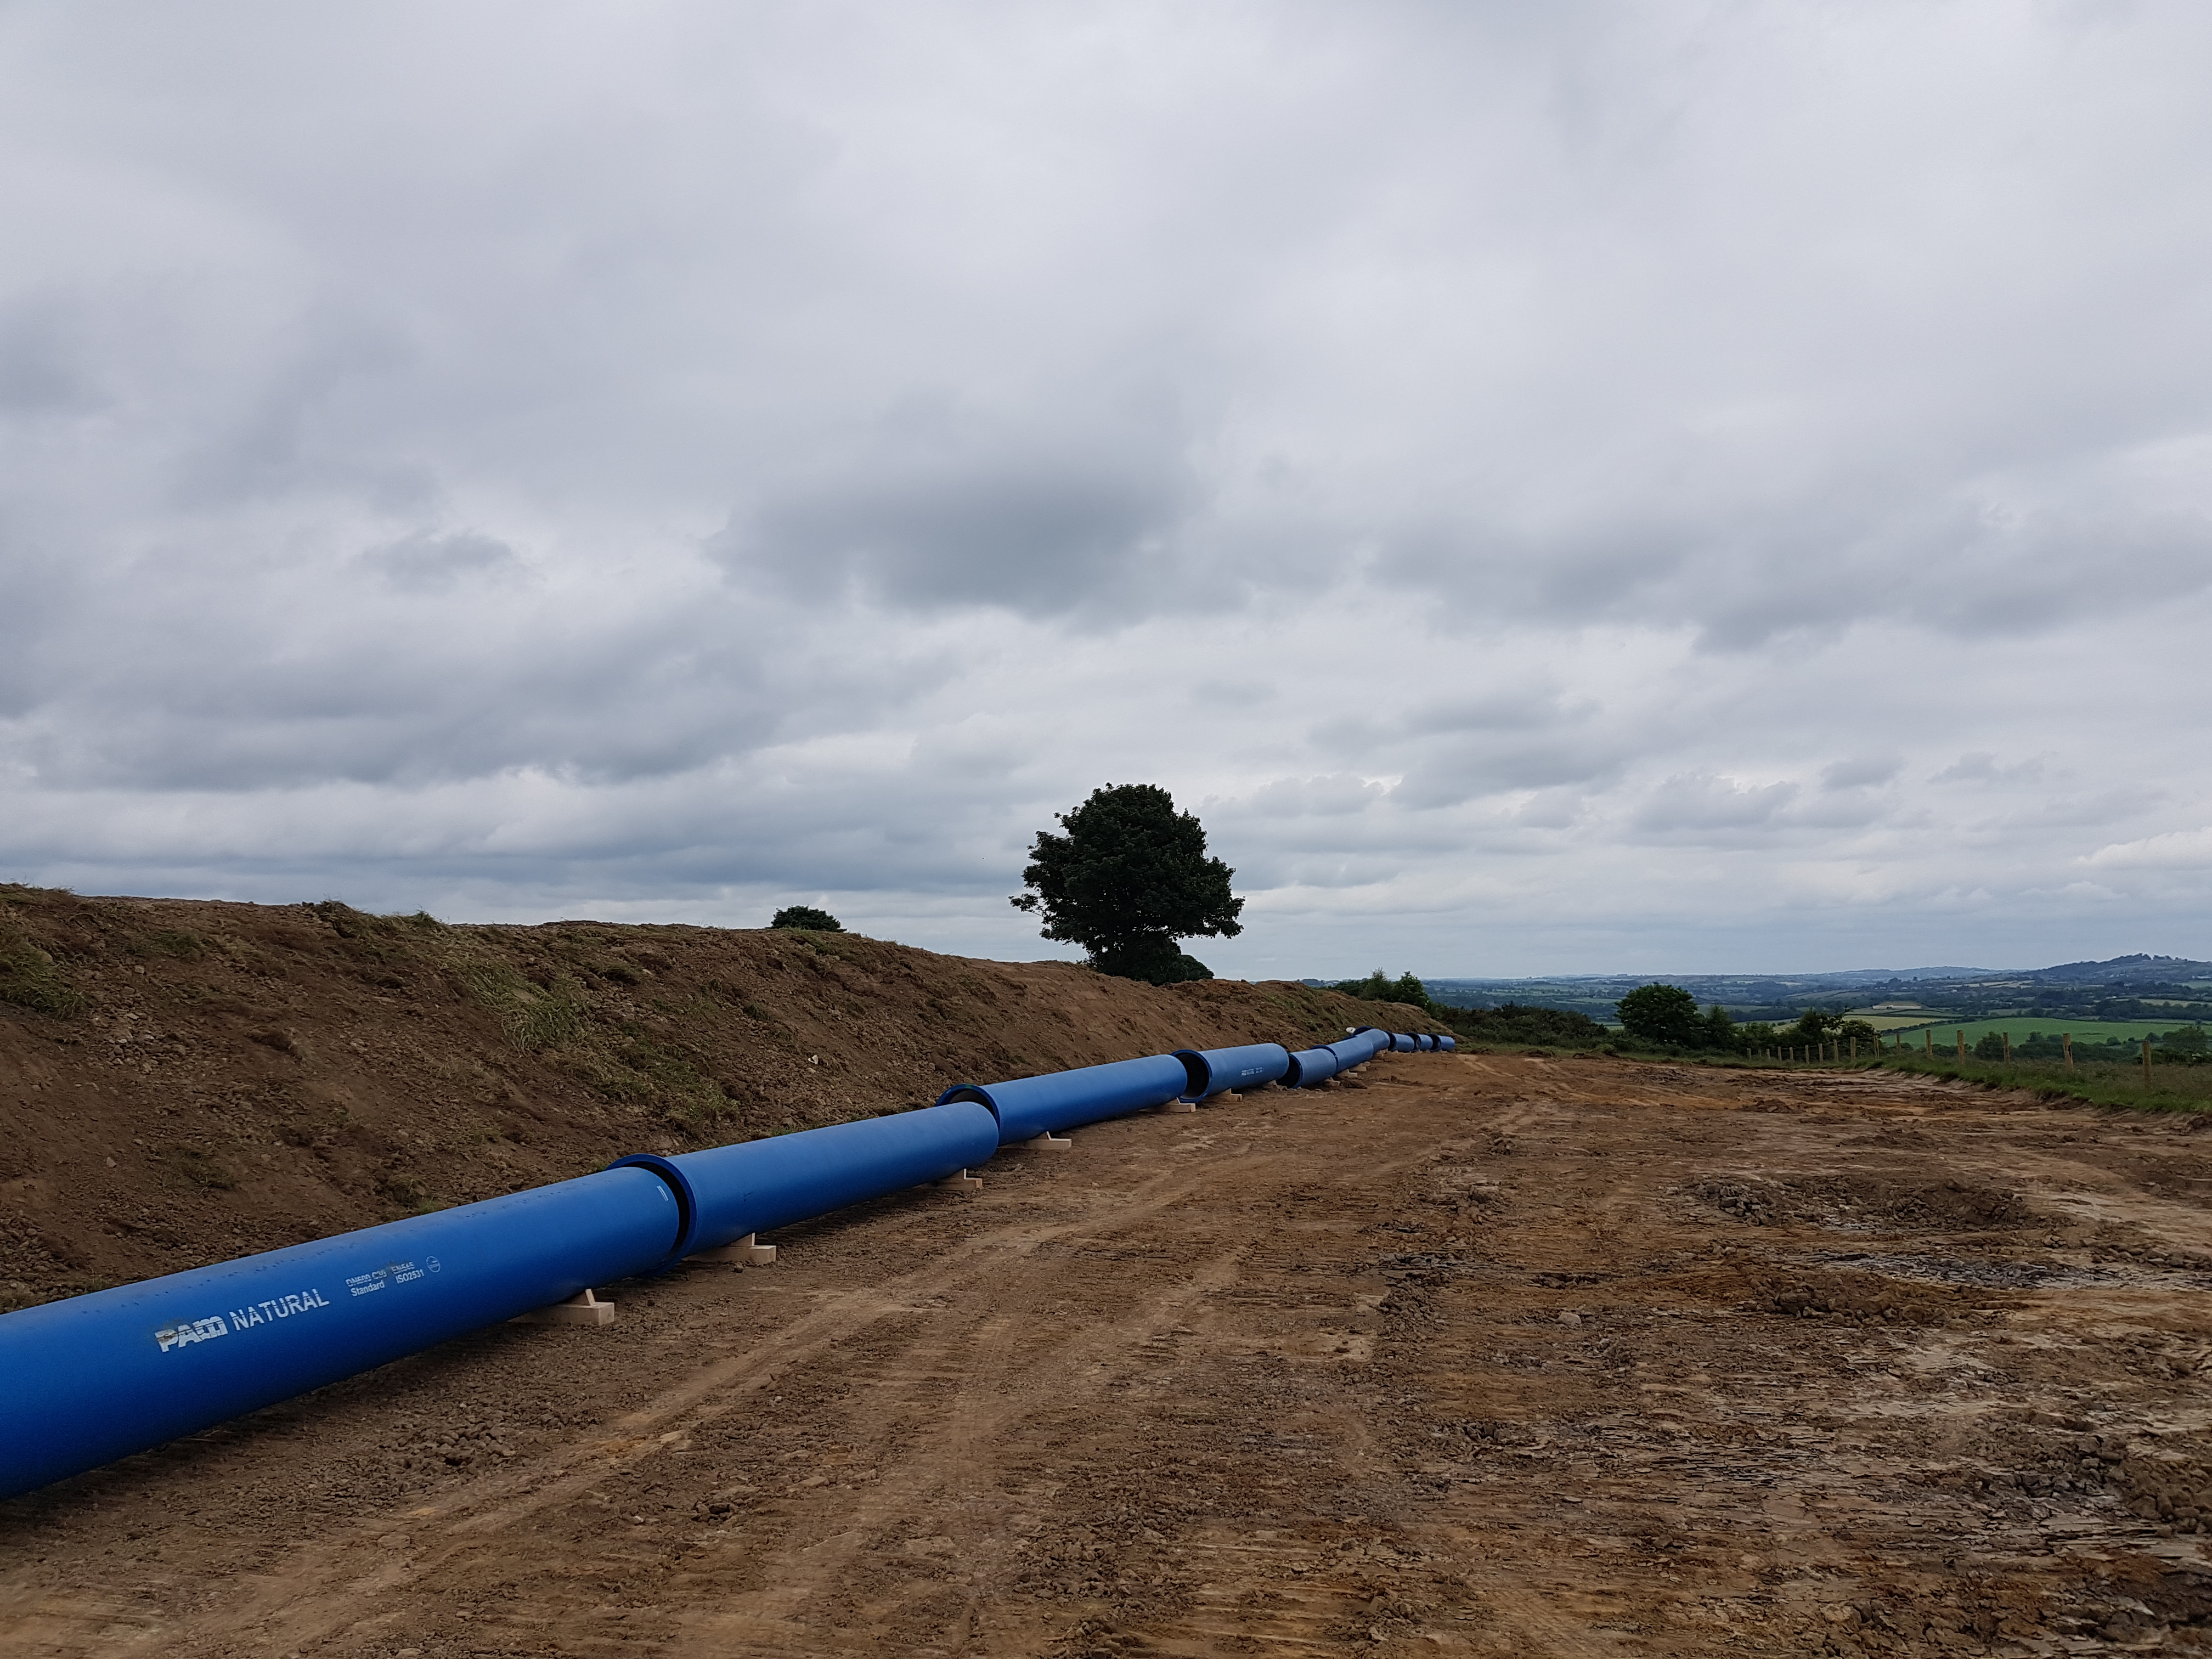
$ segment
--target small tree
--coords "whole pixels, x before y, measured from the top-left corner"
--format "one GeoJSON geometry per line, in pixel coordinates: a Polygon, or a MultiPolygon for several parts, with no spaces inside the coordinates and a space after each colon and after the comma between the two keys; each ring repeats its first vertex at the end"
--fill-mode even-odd
{"type": "Polygon", "coordinates": [[[1790,1042],[1818,1045],[1839,1034],[1844,1023],[1844,1016],[1832,1012],[1808,1008],[1795,1024],[1784,1034],[1790,1042]]]}
{"type": "Polygon", "coordinates": [[[1705,1047],[1725,1052],[1736,1052],[1741,1046],[1741,1037],[1734,1018],[1724,1007],[1717,1003],[1710,1007],[1702,1024],[1701,1040],[1705,1047]]]}
{"type": "Polygon", "coordinates": [[[791,906],[776,911],[769,927],[775,929],[795,929],[827,932],[842,932],[842,925],[833,915],[820,908],[806,906],[791,906]]]}
{"type": "Polygon", "coordinates": [[[1686,990],[1659,981],[1634,989],[1620,999],[1615,1007],[1626,1034],[1646,1042],[1686,1047],[1695,1046],[1702,1036],[1704,1026],[1694,996],[1686,990]]]}
{"type": "Polygon", "coordinates": [[[1186,936],[1236,936],[1243,902],[1231,894],[1231,868],[1207,854],[1204,830],[1194,815],[1177,811],[1168,791],[1152,785],[1108,786],[1095,791],[1081,806],[1056,817],[1067,833],[1038,832],[1022,878],[1029,890],[1011,898],[1016,908],[1042,914],[1044,938],[1084,945],[1093,967],[1101,972],[1162,984],[1212,976],[1207,968],[1181,951],[1175,941],[1186,936]]]}

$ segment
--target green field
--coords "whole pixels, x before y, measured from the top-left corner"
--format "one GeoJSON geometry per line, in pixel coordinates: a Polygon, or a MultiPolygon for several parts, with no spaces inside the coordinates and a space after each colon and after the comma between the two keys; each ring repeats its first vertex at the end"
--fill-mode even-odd
{"type": "Polygon", "coordinates": [[[1964,1030],[1969,1048],[1985,1033],[2005,1032],[2016,1045],[2037,1031],[2049,1038],[2069,1034],[2077,1045],[2114,1039],[2138,1042],[2144,1038],[2179,1029],[2189,1023],[2179,1019],[2117,1021],[2070,1019],[2063,1016],[2039,1016],[2033,1018],[2014,1017],[1965,1021],[1923,1020],[1909,1026],[1877,1026],[1886,1032],[1909,1031],[1911,1047],[1923,1048],[1924,1042],[1920,1035],[1923,1028],[1932,1028],[1937,1049],[1955,1046],[1954,1031],[1964,1030]]]}
{"type": "Polygon", "coordinates": [[[1881,1031],[1917,1030],[1931,1023],[1931,1016],[1926,1012],[1906,1013],[1876,1013],[1854,1009],[1848,1013],[1848,1018],[1864,1021],[1881,1031]]]}

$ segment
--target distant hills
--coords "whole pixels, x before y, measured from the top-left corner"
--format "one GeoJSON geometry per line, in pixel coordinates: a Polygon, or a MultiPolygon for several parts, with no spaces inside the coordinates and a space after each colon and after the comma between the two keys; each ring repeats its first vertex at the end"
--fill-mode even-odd
{"type": "Polygon", "coordinates": [[[1611,1021],[1618,997],[1642,984],[1660,981],[1687,989],[1704,1005],[1720,1003],[1740,1020],[1793,1020],[1809,1006],[1844,1012],[1887,1001],[1916,1002],[1953,1019],[2027,1015],[2097,1019],[2171,1018],[2179,1022],[2212,1018],[2212,962],[2138,953],[2100,962],[2075,962],[2042,969],[1936,967],[1785,975],[1599,975],[1511,979],[1436,978],[1425,981],[1431,998],[1448,1006],[1483,1009],[1510,1004],[1571,1010],[1611,1021]]]}

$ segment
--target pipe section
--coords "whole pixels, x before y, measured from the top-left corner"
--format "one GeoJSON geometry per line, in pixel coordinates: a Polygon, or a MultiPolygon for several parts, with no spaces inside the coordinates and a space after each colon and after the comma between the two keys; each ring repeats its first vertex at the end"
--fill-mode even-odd
{"type": "Polygon", "coordinates": [[[1364,1027],[1340,1041],[1327,1045],[1339,1058],[1340,1072],[1352,1069],[1364,1063],[1390,1046],[1389,1035],[1370,1027],[1364,1027]]]}
{"type": "Polygon", "coordinates": [[[1180,1098],[1195,1102],[1227,1091],[1260,1087],[1282,1078],[1288,1068],[1289,1053],[1281,1044],[1263,1043],[1202,1051],[1179,1049],[1174,1054],[1187,1068],[1188,1087],[1180,1098]]]}
{"type": "Polygon", "coordinates": [[[1340,1068],[1337,1055],[1331,1048],[1322,1047],[1292,1053],[1288,1057],[1285,1073],[1280,1080],[1285,1087],[1296,1089],[1315,1086],[1335,1075],[1340,1068]]]}
{"type": "Polygon", "coordinates": [[[987,1163],[1000,1146],[1000,1123],[985,1104],[963,1101],[750,1141],[665,1158],[647,1155],[622,1161],[661,1173],[687,1195],[695,1218],[677,1251],[682,1255],[717,1248],[751,1233],[787,1225],[859,1202],[934,1181],[987,1163]]]}
{"type": "Polygon", "coordinates": [[[982,1085],[961,1085],[944,1091],[938,1104],[971,1100],[988,1107],[997,1120],[999,1145],[1003,1146],[1165,1103],[1182,1097],[1190,1076],[1182,1060],[1169,1054],[982,1085]]]}
{"type": "Polygon", "coordinates": [[[682,1238],[684,1216],[672,1186],[652,1170],[625,1168],[10,1313],[0,1325],[0,1495],[14,1495],[410,1354],[448,1339],[664,1263],[682,1238]]]}

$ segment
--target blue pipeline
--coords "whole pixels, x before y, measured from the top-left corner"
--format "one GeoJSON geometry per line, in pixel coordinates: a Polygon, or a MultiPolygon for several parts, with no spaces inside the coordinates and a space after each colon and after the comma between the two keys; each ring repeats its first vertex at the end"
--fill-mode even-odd
{"type": "Polygon", "coordinates": [[[1339,1042],[1292,1054],[1273,1043],[1161,1055],[947,1091],[935,1107],[670,1158],[640,1156],[583,1178],[0,1316],[0,1497],[12,1496],[603,1285],[667,1266],[678,1258],[985,1164],[1000,1146],[1194,1096],[1276,1080],[1305,1087],[1359,1065],[1391,1043],[1389,1035],[1366,1028],[1339,1042]]]}
{"type": "Polygon", "coordinates": [[[1188,1085],[1181,1098],[1196,1102],[1227,1091],[1261,1087],[1281,1079],[1288,1068],[1289,1053],[1281,1044],[1265,1043],[1203,1051],[1178,1049],[1174,1055],[1186,1066],[1188,1085]]]}
{"type": "Polygon", "coordinates": [[[963,1101],[666,1158],[644,1155],[621,1162],[659,1172],[687,1196],[694,1219],[677,1253],[686,1255],[725,1245],[750,1233],[768,1231],[981,1166],[994,1155],[1000,1145],[1000,1124],[986,1105],[963,1101]]]}
{"type": "Polygon", "coordinates": [[[675,1190],[647,1169],[617,1169],[543,1188],[9,1313],[0,1326],[0,1495],[13,1495],[388,1362],[467,1332],[664,1264],[684,1236],[685,1218],[675,1190]]]}
{"type": "Polygon", "coordinates": [[[982,1085],[960,1085],[944,1091],[938,1104],[971,1100],[988,1107],[997,1120],[1000,1145],[1007,1145],[1163,1104],[1179,1098],[1188,1086],[1189,1074],[1182,1060],[1170,1054],[982,1085]]]}

